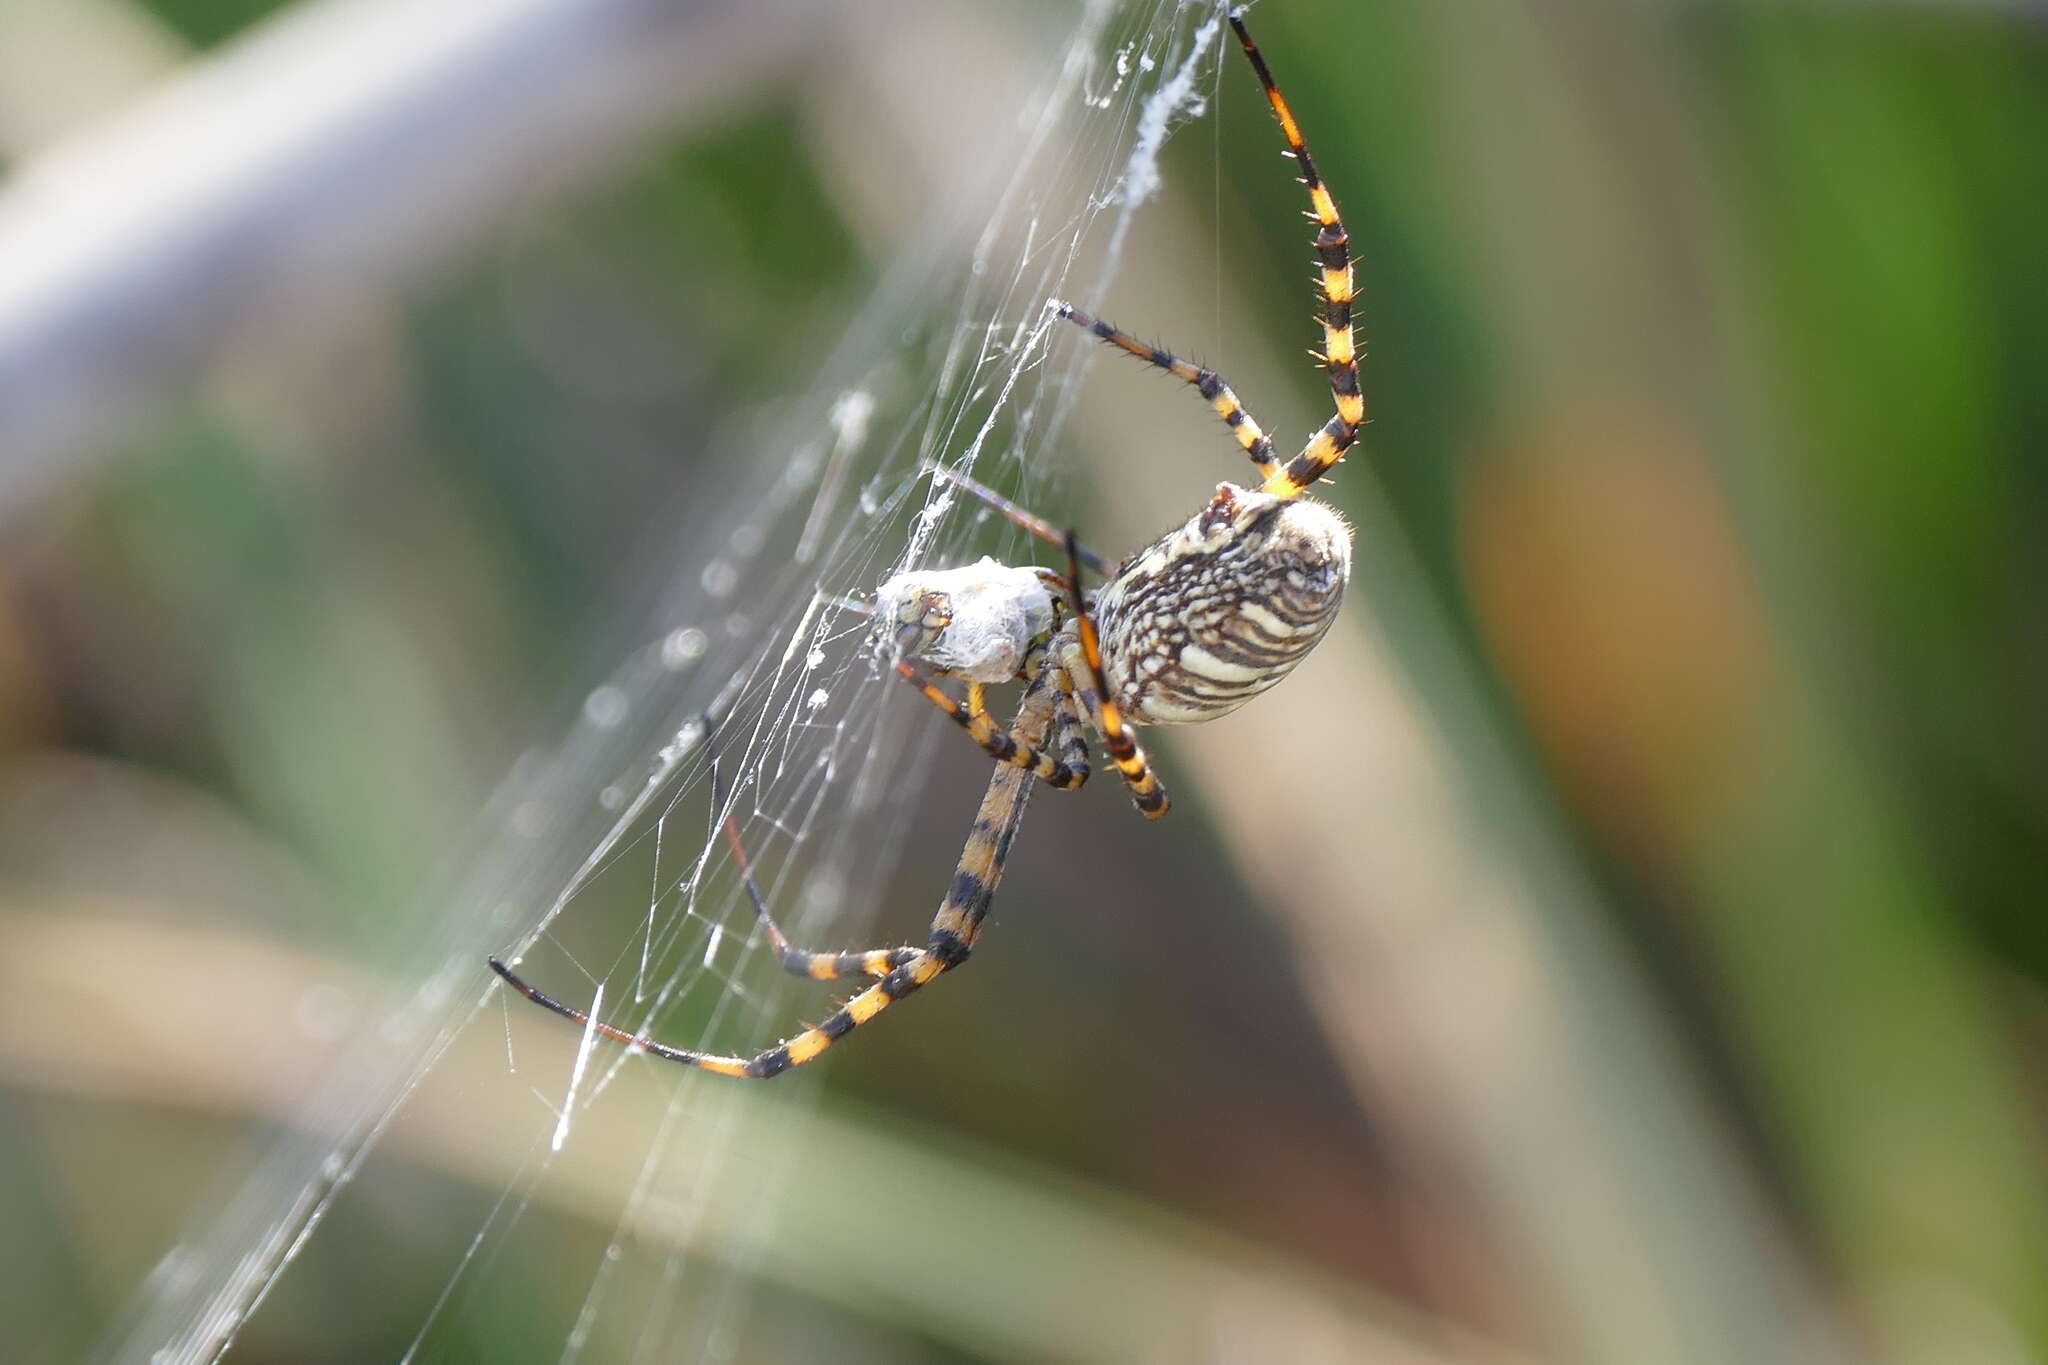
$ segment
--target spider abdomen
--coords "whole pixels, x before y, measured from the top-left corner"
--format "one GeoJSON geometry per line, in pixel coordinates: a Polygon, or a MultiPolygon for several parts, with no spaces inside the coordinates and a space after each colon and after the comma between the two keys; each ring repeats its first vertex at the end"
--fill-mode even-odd
{"type": "Polygon", "coordinates": [[[1309,500],[1282,498],[1224,483],[1204,510],[1133,559],[1101,590],[1094,607],[1100,623],[1107,680],[1128,721],[1144,724],[1191,724],[1220,717],[1278,683],[1326,634],[1340,605],[1350,568],[1350,530],[1331,508],[1309,500]]]}

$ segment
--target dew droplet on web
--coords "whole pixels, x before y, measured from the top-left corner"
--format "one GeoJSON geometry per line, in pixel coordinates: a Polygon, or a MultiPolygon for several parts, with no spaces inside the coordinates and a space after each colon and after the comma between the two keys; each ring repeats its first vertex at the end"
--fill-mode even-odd
{"type": "Polygon", "coordinates": [[[835,401],[830,412],[829,419],[841,442],[853,449],[865,444],[869,423],[875,408],[874,397],[865,390],[856,388],[841,393],[835,401]]]}
{"type": "Polygon", "coordinates": [[[846,897],[844,883],[836,873],[822,869],[808,878],[802,887],[801,897],[806,914],[828,917],[837,912],[846,897]]]}
{"type": "Polygon", "coordinates": [[[700,629],[691,625],[671,631],[664,639],[661,646],[661,660],[663,665],[671,670],[681,670],[702,657],[708,648],[708,636],[700,629]]]}
{"type": "Polygon", "coordinates": [[[703,737],[704,728],[701,722],[693,720],[681,726],[672,740],[659,751],[659,758],[664,766],[672,763],[694,750],[703,737]]]}
{"type": "Polygon", "coordinates": [[[631,704],[625,692],[617,686],[608,684],[595,689],[586,697],[583,710],[587,720],[601,728],[613,728],[628,716],[631,704]]]}
{"type": "Polygon", "coordinates": [[[546,832],[550,826],[549,814],[546,804],[538,799],[519,802],[512,812],[510,822],[512,830],[521,837],[528,838],[536,837],[546,832]]]}
{"type": "Polygon", "coordinates": [[[737,585],[739,576],[737,568],[727,559],[719,558],[713,560],[706,565],[701,574],[701,583],[706,592],[715,597],[724,597],[730,595],[737,585]]]}

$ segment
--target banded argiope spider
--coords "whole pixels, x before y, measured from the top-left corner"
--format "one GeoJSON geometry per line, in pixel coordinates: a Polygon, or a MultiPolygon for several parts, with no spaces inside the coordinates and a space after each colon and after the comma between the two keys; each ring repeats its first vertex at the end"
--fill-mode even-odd
{"type": "Polygon", "coordinates": [[[604,1023],[533,988],[495,957],[490,966],[525,997],[608,1038],[664,1059],[726,1075],[765,1079],[817,1058],[839,1039],[966,960],[977,942],[1034,779],[1060,789],[1077,788],[1090,776],[1084,726],[1099,738],[1144,816],[1163,816],[1168,799],[1131,731],[1136,725],[1190,724],[1221,717],[1277,683],[1319,642],[1335,618],[1350,569],[1350,530],[1333,510],[1302,495],[1344,456],[1365,419],[1351,328],[1353,281],[1345,230],[1295,120],[1236,9],[1229,21],[1266,95],[1309,195],[1322,276],[1326,364],[1336,412],[1291,461],[1279,463],[1267,436],[1221,378],[1055,300],[1058,315],[1194,386],[1231,429],[1262,475],[1257,489],[1222,483],[1201,511],[1141,552],[1113,566],[1080,548],[1076,539],[957,474],[949,478],[1043,540],[1064,546],[1067,573],[984,561],[960,569],[901,573],[879,586],[873,608],[876,637],[901,677],[958,724],[997,765],[925,944],[833,954],[790,945],[757,890],[730,818],[726,834],[763,927],[785,970],[817,980],[875,978],[824,1021],[748,1059],[679,1048],[604,1023]],[[984,707],[987,685],[1025,681],[1020,707],[1009,729],[1000,729],[984,707]],[[966,683],[964,701],[948,695],[933,680],[946,676],[966,683]],[[1107,577],[1091,595],[1082,588],[1083,565],[1107,577]]]}

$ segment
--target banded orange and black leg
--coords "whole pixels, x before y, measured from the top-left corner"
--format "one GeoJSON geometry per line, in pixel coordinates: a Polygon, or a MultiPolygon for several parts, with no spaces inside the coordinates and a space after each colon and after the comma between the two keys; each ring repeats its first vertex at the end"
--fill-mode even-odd
{"type": "Polygon", "coordinates": [[[735,867],[764,932],[784,971],[818,981],[860,976],[880,977],[912,960],[921,950],[908,946],[852,952],[819,952],[793,946],[774,918],[755,877],[752,864],[731,809],[731,795],[721,779],[716,722],[708,714],[702,719],[714,810],[721,813],[722,829],[735,867]]]}
{"type": "MultiPolygon", "coordinates": [[[[1051,522],[1039,516],[964,473],[932,463],[927,466],[936,478],[954,485],[991,508],[1008,520],[1030,534],[1052,545],[1064,546],[1064,533],[1051,522]]],[[[1084,546],[1080,548],[1081,561],[1093,572],[1105,575],[1116,567],[1104,557],[1084,546]]]]}
{"type": "MultiPolygon", "coordinates": [[[[968,959],[979,934],[1022,819],[1033,778],[1025,769],[1005,765],[995,768],[945,896],[931,924],[927,942],[828,1017],[786,1041],[748,1057],[681,1048],[592,1019],[588,1013],[535,989],[495,956],[488,960],[492,969],[529,1000],[590,1029],[598,1035],[665,1060],[727,1076],[767,1079],[815,1059],[841,1038],[968,959]]],[[[1042,743],[1054,720],[1058,694],[1042,674],[1027,691],[1013,729],[1032,745],[1042,743]]],[[[867,954],[846,954],[846,959],[865,958],[867,954]]],[[[875,951],[898,954],[902,948],[875,951]]]]}
{"type": "Polygon", "coordinates": [[[1076,634],[1060,646],[1060,663],[1085,716],[1092,722],[1140,813],[1153,820],[1167,814],[1170,802],[1112,695],[1104,672],[1099,635],[1080,586],[1080,564],[1072,531],[1067,540],[1070,578],[1070,604],[1076,634]]]}
{"type": "Polygon", "coordinates": [[[1090,331],[1094,336],[1180,378],[1195,387],[1232,432],[1264,478],[1272,478],[1280,468],[1274,457],[1271,438],[1258,424],[1232,390],[1214,371],[1192,364],[1065,303],[1057,304],[1058,315],[1090,331]]]}
{"type": "Polygon", "coordinates": [[[600,1036],[661,1059],[723,1075],[746,1078],[770,1078],[816,1057],[853,1029],[877,1015],[890,1004],[914,992],[951,966],[927,950],[916,950],[913,957],[884,975],[878,982],[850,1000],[826,1020],[791,1039],[748,1058],[718,1054],[673,1046],[600,1020],[592,1020],[588,1013],[537,990],[494,956],[488,963],[511,987],[532,1002],[584,1026],[600,1036]]]}
{"type": "MultiPolygon", "coordinates": [[[[852,977],[882,977],[914,960],[922,950],[907,945],[894,948],[836,952],[807,950],[793,945],[775,920],[758,885],[733,816],[727,810],[722,823],[729,849],[747,894],[780,965],[791,974],[815,980],[831,980],[852,977]]],[[[722,810],[725,806],[725,797],[714,785],[714,799],[722,810]]]]}
{"type": "Polygon", "coordinates": [[[1028,771],[1055,789],[1074,789],[1084,785],[1091,773],[1085,759],[1077,764],[1053,757],[1014,729],[1003,731],[984,708],[982,683],[969,683],[965,703],[954,699],[905,661],[899,660],[894,666],[898,675],[918,690],[925,699],[955,721],[986,754],[998,762],[1028,771]]]}
{"type": "Polygon", "coordinates": [[[1324,303],[1324,359],[1337,412],[1284,468],[1269,471],[1262,491],[1289,499],[1303,493],[1340,461],[1367,420],[1357,369],[1352,320],[1355,288],[1347,235],[1334,200],[1317,171],[1298,123],[1243,22],[1241,9],[1230,12],[1229,21],[1266,95],[1310,199],[1324,303]]]}

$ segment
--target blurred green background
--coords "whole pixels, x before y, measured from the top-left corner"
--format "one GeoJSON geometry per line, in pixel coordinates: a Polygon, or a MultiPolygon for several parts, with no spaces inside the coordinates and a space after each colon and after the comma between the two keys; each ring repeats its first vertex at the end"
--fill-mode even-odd
{"type": "MultiPolygon", "coordinates": [[[[2048,1360],[2048,926],[2048,248],[2048,28],[2022,6],[1265,2],[1252,19],[1345,212],[1359,266],[1371,431],[1328,492],[1361,526],[1353,633],[1223,735],[1160,740],[1176,818],[1147,829],[1108,790],[1038,803],[973,973],[831,1057],[802,1102],[731,1120],[797,1134],[820,1218],[687,1249],[722,1272],[618,1294],[600,1358],[784,1360],[2048,1360]],[[924,1187],[958,1244],[869,1215],[924,1187]],[[1280,848],[1269,797],[1326,806],[1300,847],[1280,848]]],[[[418,888],[439,875],[520,753],[553,740],[634,635],[679,525],[727,505],[728,459],[889,271],[917,209],[985,151],[963,132],[1045,78],[1079,11],[902,2],[850,15],[792,4],[722,17],[741,57],[662,117],[496,220],[420,228],[437,240],[376,291],[305,280],[290,309],[243,317],[229,298],[198,339],[122,371],[119,415],[13,461],[0,554],[0,1152],[0,1308],[17,1360],[84,1359],[176,1265],[165,1256],[288,1131],[368,983],[419,970],[418,888]]],[[[378,1192],[327,1220],[231,1359],[394,1360],[414,1341],[473,1236],[497,1264],[427,1358],[560,1359],[618,1202],[545,1198],[508,1232],[481,1094],[468,1131],[377,1150],[378,1192]]],[[[1322,418],[1298,207],[1248,76],[1222,51],[1222,112],[1181,131],[1105,314],[1217,366],[1284,443],[1322,418]]],[[[33,219],[26,178],[172,82],[338,4],[20,0],[0,18],[0,188],[13,226],[33,219]]],[[[1185,513],[1235,455],[1170,384],[1098,361],[1050,507],[1116,551],[1185,513]]],[[[945,749],[920,789],[886,904],[930,904],[984,772],[945,749]]],[[[618,1178],[665,1140],[622,1119],[618,1178]]]]}

